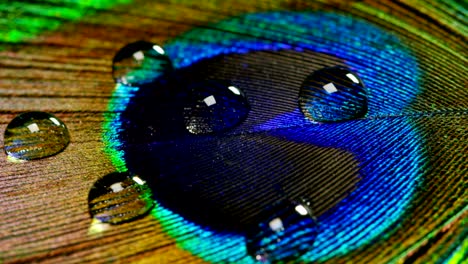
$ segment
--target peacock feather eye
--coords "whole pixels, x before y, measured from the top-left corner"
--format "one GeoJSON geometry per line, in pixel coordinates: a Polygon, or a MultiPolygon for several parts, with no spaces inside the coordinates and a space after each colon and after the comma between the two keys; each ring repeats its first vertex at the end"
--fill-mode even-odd
{"type": "Polygon", "coordinates": [[[354,16],[329,12],[266,12],[249,14],[220,21],[209,27],[195,28],[167,42],[163,48],[173,63],[175,70],[136,90],[125,85],[117,85],[115,93],[131,95],[128,103],[119,106],[123,111],[118,119],[108,120],[109,133],[103,135],[119,148],[110,149],[117,164],[146,178],[158,205],[153,214],[182,248],[208,261],[216,262],[285,261],[296,259],[306,262],[325,261],[344,258],[373,241],[381,239],[411,213],[411,205],[418,197],[417,191],[425,176],[420,172],[426,161],[425,134],[417,124],[427,115],[407,112],[418,105],[418,97],[427,89],[420,63],[405,37],[354,16]],[[218,104],[217,94],[226,92],[234,99],[237,92],[244,97],[248,111],[229,110],[231,103],[218,105],[227,119],[218,123],[213,122],[213,112],[201,119],[187,117],[187,111],[201,113],[218,104]],[[304,196],[310,202],[303,222],[290,203],[304,196]],[[193,87],[207,87],[209,93],[193,93],[193,87]],[[197,104],[187,107],[187,98],[197,98],[197,104]],[[229,92],[229,86],[242,89],[229,92]],[[188,233],[197,235],[186,238],[188,233]]]}

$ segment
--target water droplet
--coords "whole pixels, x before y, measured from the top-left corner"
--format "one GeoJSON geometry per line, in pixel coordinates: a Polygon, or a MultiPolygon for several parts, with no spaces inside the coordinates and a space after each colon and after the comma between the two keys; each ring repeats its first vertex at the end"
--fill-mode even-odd
{"type": "Polygon", "coordinates": [[[363,83],[357,75],[348,69],[340,66],[334,67],[324,68],[316,71],[309,75],[303,83],[299,95],[299,106],[306,117],[314,121],[325,122],[332,122],[352,119],[362,117],[367,113],[367,97],[365,88],[363,83]]]}
{"type": "Polygon", "coordinates": [[[14,159],[29,160],[42,158],[54,155],[66,148],[70,140],[69,134],[67,128],[63,122],[53,115],[43,112],[28,112],[19,115],[12,120],[7,127],[4,136],[4,147],[8,156],[14,159]]]}
{"type": "Polygon", "coordinates": [[[146,215],[154,206],[151,189],[147,185],[145,181],[138,176],[127,173],[119,173],[115,172],[107,175],[95,182],[89,193],[88,202],[89,200],[89,210],[92,217],[103,223],[117,224],[130,221],[139,217],[146,215]]]}
{"type": "Polygon", "coordinates": [[[262,214],[264,220],[247,232],[247,252],[256,260],[260,262],[271,262],[295,260],[310,249],[313,245],[318,231],[318,226],[310,208],[311,203],[304,199],[289,201],[282,201],[266,209],[262,214]]]}
{"type": "Polygon", "coordinates": [[[146,41],[138,41],[133,43],[128,44],[118,51],[113,60],[113,76],[116,82],[128,85],[136,86],[154,81],[160,75],[170,71],[173,69],[172,63],[162,47],[146,41]]]}
{"type": "Polygon", "coordinates": [[[191,134],[204,134],[223,131],[237,125],[245,119],[249,111],[249,105],[245,96],[241,89],[233,85],[226,81],[214,80],[208,80],[194,83],[189,85],[189,93],[186,106],[185,104],[183,115],[186,128],[191,134]]]}

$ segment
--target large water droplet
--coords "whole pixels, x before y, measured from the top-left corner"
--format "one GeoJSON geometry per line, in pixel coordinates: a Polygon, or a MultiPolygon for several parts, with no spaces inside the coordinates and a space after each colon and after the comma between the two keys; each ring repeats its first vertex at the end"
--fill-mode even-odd
{"type": "Polygon", "coordinates": [[[264,221],[261,222],[247,233],[247,253],[259,262],[271,262],[295,260],[306,252],[311,249],[315,240],[318,230],[318,226],[310,208],[311,203],[304,199],[289,201],[283,201],[268,208],[262,213],[264,221]]]}
{"type": "Polygon", "coordinates": [[[186,128],[190,133],[197,134],[204,134],[223,131],[237,125],[245,119],[249,111],[249,105],[245,96],[241,89],[233,85],[226,81],[216,80],[205,80],[207,81],[198,82],[190,84],[189,89],[188,101],[184,108],[183,116],[186,128]]]}
{"type": "Polygon", "coordinates": [[[147,214],[154,206],[151,189],[147,186],[146,182],[139,177],[128,173],[119,173],[115,172],[107,175],[95,182],[89,193],[88,201],[89,203],[89,211],[92,217],[103,223],[118,224],[130,221],[147,214]]]}
{"type": "Polygon", "coordinates": [[[303,83],[299,95],[299,106],[306,117],[314,121],[325,122],[331,122],[347,120],[362,117],[367,113],[367,94],[363,83],[357,75],[348,69],[340,66],[334,67],[324,68],[316,71],[309,75],[303,83]]]}
{"type": "Polygon", "coordinates": [[[4,147],[8,156],[14,159],[30,160],[47,157],[58,153],[64,149],[69,144],[70,138],[67,128],[63,122],[53,115],[43,112],[28,112],[19,115],[12,120],[7,127],[4,136],[4,147]]]}
{"type": "Polygon", "coordinates": [[[128,85],[136,86],[154,81],[158,77],[163,74],[172,70],[173,66],[169,58],[162,47],[146,41],[139,41],[128,44],[118,51],[113,60],[113,76],[116,82],[128,85]]]}

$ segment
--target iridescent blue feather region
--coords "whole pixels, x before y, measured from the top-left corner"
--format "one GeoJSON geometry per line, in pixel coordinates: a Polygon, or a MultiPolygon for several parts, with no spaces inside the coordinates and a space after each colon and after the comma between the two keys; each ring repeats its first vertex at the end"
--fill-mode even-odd
{"type": "MultiPolygon", "coordinates": [[[[320,228],[313,247],[300,258],[305,261],[325,260],[345,254],[370,242],[398,221],[409,205],[419,178],[418,169],[424,161],[421,157],[422,140],[408,118],[379,119],[379,117],[403,113],[419,92],[419,73],[416,60],[397,37],[364,21],[348,16],[333,13],[283,12],[249,14],[212,25],[217,29],[196,28],[166,44],[164,48],[177,69],[187,67],[201,60],[224,54],[243,54],[256,51],[293,49],[297,51],[308,50],[332,55],[343,60],[347,66],[359,75],[368,90],[368,118],[333,124],[315,124],[305,120],[298,109],[253,127],[250,133],[263,132],[271,136],[304,144],[341,149],[352,153],[359,162],[361,179],[356,190],[338,204],[335,209],[318,217],[320,228]]],[[[180,247],[208,261],[215,262],[225,261],[240,263],[254,263],[253,259],[247,255],[244,235],[216,232],[186,220],[168,208],[158,205],[152,213],[161,223],[165,231],[176,240],[180,247]]],[[[117,141],[122,121],[117,114],[110,124],[111,132],[106,136],[123,158],[122,144],[117,141]]],[[[135,88],[119,85],[117,92],[131,95],[135,88]]],[[[125,109],[128,100],[123,100],[117,104],[120,109],[125,109]]],[[[126,164],[117,157],[115,163],[126,164]]]]}

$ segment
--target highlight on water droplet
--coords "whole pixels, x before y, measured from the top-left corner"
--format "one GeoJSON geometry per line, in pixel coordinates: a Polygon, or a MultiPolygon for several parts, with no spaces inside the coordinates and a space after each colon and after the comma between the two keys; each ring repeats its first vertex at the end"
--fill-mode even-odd
{"type": "Polygon", "coordinates": [[[114,224],[118,224],[130,221],[146,215],[154,206],[154,202],[151,190],[144,180],[138,176],[129,173],[113,172],[101,178],[95,182],[89,193],[88,200],[90,214],[95,222],[114,224]]]}
{"type": "Polygon", "coordinates": [[[117,52],[113,59],[113,76],[116,82],[126,85],[135,86],[152,82],[162,74],[166,73],[173,70],[173,66],[171,61],[162,47],[152,43],[144,41],[136,41],[138,42],[129,43],[117,52]]]}
{"type": "Polygon", "coordinates": [[[69,143],[70,139],[68,129],[62,121],[53,115],[45,112],[28,112],[16,116],[8,125],[5,131],[4,138],[4,148],[9,160],[30,160],[42,158],[54,155],[65,149],[69,143]]]}
{"type": "Polygon", "coordinates": [[[313,215],[310,202],[306,199],[301,198],[296,200],[288,201],[290,200],[282,201],[266,209],[260,214],[263,219],[258,225],[254,226],[248,231],[246,236],[247,244],[247,253],[256,260],[263,263],[290,261],[295,260],[306,252],[310,250],[312,247],[318,232],[318,226],[313,215]]]}
{"type": "Polygon", "coordinates": [[[365,116],[367,112],[367,93],[364,84],[357,74],[346,68],[341,66],[319,69],[308,76],[302,84],[299,96],[299,104],[300,108],[306,117],[313,121],[324,122],[333,122],[359,118],[365,116]]]}
{"type": "Polygon", "coordinates": [[[224,131],[234,127],[241,123],[247,116],[250,109],[247,99],[245,95],[240,88],[227,81],[221,80],[204,80],[206,81],[197,82],[190,84],[188,88],[189,93],[183,111],[184,122],[187,130],[193,134],[205,134],[224,131]]]}

